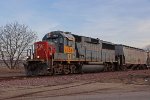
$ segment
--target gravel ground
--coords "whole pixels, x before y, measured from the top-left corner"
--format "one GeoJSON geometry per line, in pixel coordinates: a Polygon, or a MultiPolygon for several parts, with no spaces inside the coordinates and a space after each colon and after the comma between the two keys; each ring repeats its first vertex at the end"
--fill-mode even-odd
{"type": "MultiPolygon", "coordinates": [[[[80,95],[81,99],[86,95],[87,98],[92,98],[90,95],[94,93],[99,93],[95,95],[99,97],[97,97],[97,100],[98,100],[103,96],[98,96],[103,94],[118,93],[117,95],[116,94],[112,94],[112,98],[113,96],[119,96],[121,92],[122,94],[127,93],[138,91],[144,93],[141,91],[146,91],[144,92],[149,93],[150,87],[150,70],[138,70],[132,71],[112,72],[107,72],[95,73],[83,74],[63,75],[52,76],[32,77],[13,77],[23,75],[23,71],[22,70],[12,71],[9,70],[10,72],[4,70],[2,71],[1,69],[2,73],[0,73],[0,100],[42,100],[40,99],[48,100],[52,99],[59,100],[64,98],[64,99],[68,98],[68,100],[72,100],[72,98],[76,98],[76,95],[80,95]],[[11,76],[12,78],[7,78],[11,76]]],[[[145,100],[149,100],[149,96],[147,96],[145,100]]],[[[125,98],[127,97],[122,97],[125,98]]],[[[74,99],[77,100],[79,99],[74,99]]]]}
{"type": "Polygon", "coordinates": [[[9,80],[8,79],[4,80],[0,80],[0,88],[10,87],[14,86],[13,87],[32,86],[49,86],[65,84],[70,83],[81,81],[90,81],[107,82],[109,83],[114,82],[119,83],[134,84],[150,84],[150,70],[135,70],[137,71],[132,71],[112,72],[94,73],[87,74],[83,74],[65,75],[49,76],[37,77],[33,77],[25,78],[27,77],[17,79],[13,79],[9,80]]]}

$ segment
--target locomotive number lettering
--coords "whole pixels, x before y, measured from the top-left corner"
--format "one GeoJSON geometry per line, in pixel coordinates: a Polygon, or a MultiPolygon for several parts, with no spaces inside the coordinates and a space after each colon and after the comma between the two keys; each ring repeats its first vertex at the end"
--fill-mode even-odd
{"type": "Polygon", "coordinates": [[[74,49],[73,48],[68,46],[64,46],[64,53],[74,53],[74,49]]]}

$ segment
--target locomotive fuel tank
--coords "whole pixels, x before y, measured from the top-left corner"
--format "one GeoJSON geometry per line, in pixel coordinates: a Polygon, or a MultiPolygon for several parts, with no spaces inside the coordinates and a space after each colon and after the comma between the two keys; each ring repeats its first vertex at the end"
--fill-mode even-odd
{"type": "Polygon", "coordinates": [[[89,65],[83,65],[82,68],[82,72],[85,73],[93,73],[102,72],[103,71],[105,66],[102,64],[89,64],[91,65],[87,64],[89,65]]]}

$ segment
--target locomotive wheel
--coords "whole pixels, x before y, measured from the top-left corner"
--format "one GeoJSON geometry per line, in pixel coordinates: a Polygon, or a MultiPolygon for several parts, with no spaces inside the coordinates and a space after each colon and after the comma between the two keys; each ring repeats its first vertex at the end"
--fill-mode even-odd
{"type": "Polygon", "coordinates": [[[144,70],[145,69],[143,65],[141,65],[140,68],[140,70],[144,70]]]}
{"type": "Polygon", "coordinates": [[[54,69],[53,68],[49,68],[48,71],[48,75],[53,75],[54,73],[54,69]]]}
{"type": "Polygon", "coordinates": [[[137,70],[142,70],[144,68],[142,66],[138,65],[137,68],[137,70]]]}
{"type": "Polygon", "coordinates": [[[69,65],[64,65],[63,70],[63,74],[68,75],[66,74],[70,74],[70,70],[69,65]]]}
{"type": "Polygon", "coordinates": [[[109,66],[106,62],[104,65],[104,72],[110,71],[109,70],[109,66]]]}
{"type": "Polygon", "coordinates": [[[131,68],[132,70],[136,70],[137,68],[138,67],[133,65],[131,68]]]}
{"type": "Polygon", "coordinates": [[[103,71],[106,72],[110,72],[115,71],[115,67],[114,64],[110,64],[106,63],[104,64],[105,66],[103,71]]]}
{"type": "Polygon", "coordinates": [[[116,67],[112,64],[110,65],[109,66],[109,71],[115,71],[114,68],[116,67]]]}
{"type": "Polygon", "coordinates": [[[103,72],[106,72],[107,70],[107,66],[105,64],[104,67],[103,72]]]}
{"type": "Polygon", "coordinates": [[[147,65],[143,65],[143,69],[148,69],[147,65]]]}
{"type": "Polygon", "coordinates": [[[75,67],[76,65],[76,73],[82,74],[83,73],[82,66],[84,65],[80,64],[76,64],[75,67]]]}
{"type": "Polygon", "coordinates": [[[53,70],[51,70],[54,75],[62,74],[63,72],[63,66],[59,64],[56,64],[52,67],[54,67],[53,70]]]}
{"type": "Polygon", "coordinates": [[[127,67],[125,65],[121,65],[123,66],[120,66],[120,70],[123,71],[127,71],[127,67]]]}
{"type": "Polygon", "coordinates": [[[75,74],[73,73],[77,73],[76,68],[76,66],[75,65],[71,65],[70,68],[70,73],[75,74]]]}
{"type": "Polygon", "coordinates": [[[62,68],[56,67],[58,68],[54,68],[54,75],[62,74],[62,68]]]}

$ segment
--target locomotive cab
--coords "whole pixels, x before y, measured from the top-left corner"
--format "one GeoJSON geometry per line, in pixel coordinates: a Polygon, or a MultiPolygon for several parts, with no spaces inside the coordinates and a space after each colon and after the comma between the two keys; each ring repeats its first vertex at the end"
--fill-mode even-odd
{"type": "Polygon", "coordinates": [[[53,32],[49,32],[51,33],[46,34],[42,40],[42,41],[46,41],[49,42],[49,43],[54,45],[56,49],[56,52],[59,53],[67,53],[65,52],[69,53],[67,52],[73,52],[67,48],[72,47],[72,51],[74,49],[75,45],[74,37],[68,32],[56,31],[53,32]]]}

